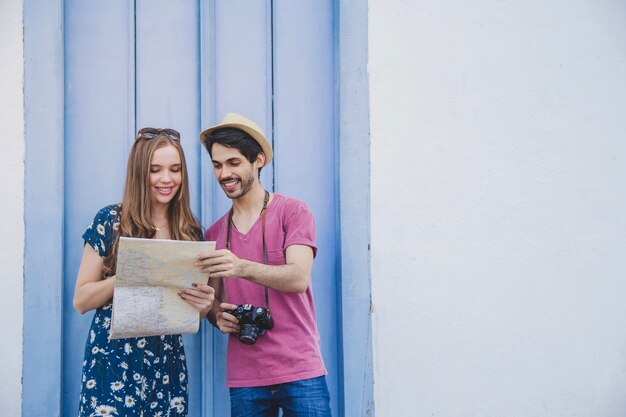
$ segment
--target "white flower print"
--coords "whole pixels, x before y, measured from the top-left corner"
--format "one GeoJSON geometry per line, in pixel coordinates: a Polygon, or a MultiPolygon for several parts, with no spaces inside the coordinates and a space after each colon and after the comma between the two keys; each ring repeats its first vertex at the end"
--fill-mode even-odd
{"type": "Polygon", "coordinates": [[[96,407],[94,412],[91,416],[112,417],[112,416],[111,412],[117,414],[116,409],[116,408],[111,406],[105,405],[100,405],[96,407]]]}
{"type": "Polygon", "coordinates": [[[129,395],[128,394],[125,398],[125,407],[130,408],[134,406],[135,405],[135,401],[133,397],[129,395]]]}
{"type": "Polygon", "coordinates": [[[114,216],[118,215],[117,214],[117,210],[112,209],[111,211],[110,209],[110,214],[114,216]]]}
{"type": "Polygon", "coordinates": [[[182,397],[175,397],[171,399],[170,400],[170,408],[176,408],[184,402],[184,398],[182,397]]]}
{"type": "MultiPolygon", "coordinates": [[[[88,331],[87,344],[83,366],[80,399],[80,417],[93,417],[104,416],[119,417],[126,415],[153,417],[181,417],[187,414],[187,378],[184,355],[182,351],[182,337],[178,335],[168,335],[152,337],[142,337],[116,341],[110,339],[112,304],[108,303],[96,311],[91,327],[88,331]]],[[[119,222],[120,206],[110,206],[98,214],[84,240],[102,255],[110,251],[116,229],[122,230],[119,222]]]]}
{"type": "Polygon", "coordinates": [[[146,396],[145,391],[140,390],[139,387],[136,387],[135,392],[137,396],[141,398],[141,400],[145,401],[147,397],[146,396]]]}

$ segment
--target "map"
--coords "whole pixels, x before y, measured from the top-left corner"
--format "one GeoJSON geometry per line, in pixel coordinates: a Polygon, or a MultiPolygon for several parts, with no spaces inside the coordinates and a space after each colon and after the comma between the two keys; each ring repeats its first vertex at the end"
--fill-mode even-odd
{"type": "Polygon", "coordinates": [[[192,283],[207,283],[207,275],[199,270],[194,264],[199,253],[215,250],[215,242],[205,242],[131,238],[121,237],[119,243],[110,337],[112,339],[186,333],[196,333],[199,328],[199,311],[178,296],[181,289],[191,287],[192,283]]]}

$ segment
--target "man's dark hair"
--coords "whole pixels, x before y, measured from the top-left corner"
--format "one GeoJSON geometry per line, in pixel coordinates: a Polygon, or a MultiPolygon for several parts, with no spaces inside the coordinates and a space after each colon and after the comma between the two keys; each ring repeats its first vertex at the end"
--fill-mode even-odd
{"type": "MultiPolygon", "coordinates": [[[[212,148],[213,144],[217,143],[229,148],[234,148],[240,151],[243,156],[251,163],[255,161],[258,155],[263,152],[262,148],[258,142],[247,133],[245,131],[235,128],[226,127],[215,130],[206,136],[204,143],[209,154],[212,158],[212,148]]],[[[262,168],[259,166],[259,177],[262,168]]]]}

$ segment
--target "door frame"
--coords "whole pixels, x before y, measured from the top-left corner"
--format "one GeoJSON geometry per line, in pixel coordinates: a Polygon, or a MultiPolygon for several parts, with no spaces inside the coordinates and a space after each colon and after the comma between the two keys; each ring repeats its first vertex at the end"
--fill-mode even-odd
{"type": "MultiPolygon", "coordinates": [[[[22,415],[62,415],[63,329],[63,248],[64,226],[64,9],[63,0],[24,0],[24,36],[25,184],[25,223],[23,369],[22,415]]],[[[370,225],[370,178],[369,95],[367,71],[368,49],[367,33],[368,29],[367,0],[334,0],[335,18],[334,23],[338,121],[336,128],[337,181],[339,261],[337,266],[338,292],[341,299],[341,324],[338,356],[343,365],[343,389],[340,408],[348,416],[374,415],[371,308],[370,225]]]]}

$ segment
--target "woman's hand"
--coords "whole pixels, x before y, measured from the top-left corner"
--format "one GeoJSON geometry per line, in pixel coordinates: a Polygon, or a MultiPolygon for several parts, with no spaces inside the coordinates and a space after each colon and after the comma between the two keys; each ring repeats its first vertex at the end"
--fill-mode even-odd
{"type": "Polygon", "coordinates": [[[200,312],[200,319],[205,318],[207,314],[212,308],[215,297],[215,289],[206,284],[198,284],[194,283],[191,287],[182,289],[179,294],[179,296],[195,308],[200,312]]]}

